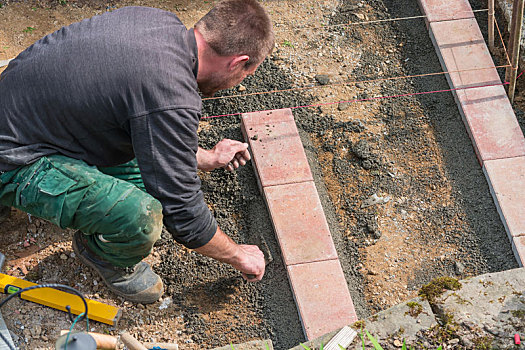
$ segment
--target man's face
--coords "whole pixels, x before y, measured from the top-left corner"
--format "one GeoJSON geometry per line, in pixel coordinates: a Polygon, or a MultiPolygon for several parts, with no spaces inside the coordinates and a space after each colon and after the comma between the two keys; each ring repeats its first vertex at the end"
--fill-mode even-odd
{"type": "Polygon", "coordinates": [[[237,85],[245,79],[248,75],[252,75],[256,70],[259,64],[251,65],[249,68],[245,68],[244,65],[240,65],[235,69],[231,71],[226,72],[222,70],[218,70],[205,81],[199,82],[199,88],[205,97],[213,96],[217,91],[227,89],[237,85]]]}

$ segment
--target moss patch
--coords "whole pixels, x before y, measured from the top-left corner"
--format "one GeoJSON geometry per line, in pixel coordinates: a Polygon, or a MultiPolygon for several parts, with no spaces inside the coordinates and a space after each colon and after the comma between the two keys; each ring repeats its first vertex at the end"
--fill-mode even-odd
{"type": "Polygon", "coordinates": [[[473,342],[475,345],[475,349],[483,350],[487,350],[492,349],[492,346],[493,338],[489,336],[485,336],[481,337],[475,338],[474,337],[473,342]]]}
{"type": "Polygon", "coordinates": [[[365,322],[364,320],[360,320],[355,322],[351,325],[351,328],[358,329],[364,329],[365,327],[365,322]]]}
{"type": "Polygon", "coordinates": [[[431,303],[434,303],[435,299],[445,292],[447,290],[457,290],[462,287],[461,283],[457,279],[447,276],[439,277],[433,280],[428,284],[424,286],[419,290],[418,295],[431,303]]]}
{"type": "Polygon", "coordinates": [[[406,304],[409,308],[409,310],[404,314],[407,315],[407,314],[415,318],[417,318],[419,315],[423,310],[423,309],[422,305],[416,302],[411,301],[406,304]]]}

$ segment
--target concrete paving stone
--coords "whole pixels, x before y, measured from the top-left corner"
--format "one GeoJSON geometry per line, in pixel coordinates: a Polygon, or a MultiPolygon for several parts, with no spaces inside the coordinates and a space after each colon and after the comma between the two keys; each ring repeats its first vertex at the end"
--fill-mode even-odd
{"type": "Polygon", "coordinates": [[[511,241],[515,237],[525,236],[525,156],[512,158],[486,161],[483,168],[493,197],[497,208],[503,223],[511,241]]]}
{"type": "Polygon", "coordinates": [[[454,88],[470,86],[486,85],[490,84],[501,83],[499,76],[495,70],[493,61],[477,23],[476,19],[471,18],[459,20],[440,22],[432,22],[430,25],[430,36],[436,48],[444,70],[452,73],[446,75],[450,78],[454,88]]]}
{"type": "Polygon", "coordinates": [[[312,175],[297,128],[290,109],[258,112],[243,114],[241,127],[246,140],[250,145],[253,161],[261,187],[308,181],[313,181],[312,175]]]}
{"type": "Polygon", "coordinates": [[[314,339],[324,334],[338,329],[357,321],[357,317],[344,275],[339,260],[324,261],[287,266],[287,269],[292,290],[294,295],[305,335],[308,340],[314,339]]]}
{"type": "Polygon", "coordinates": [[[280,245],[285,264],[290,265],[309,262],[337,259],[337,254],[317,191],[313,181],[299,183],[264,187],[264,193],[278,241],[280,245]]]}
{"type": "Polygon", "coordinates": [[[518,237],[514,237],[512,241],[512,248],[516,258],[520,267],[524,267],[525,265],[525,236],[520,236],[518,237]]]}
{"type": "Polygon", "coordinates": [[[481,164],[487,160],[520,156],[525,154],[525,139],[517,121],[498,74],[495,68],[485,69],[495,66],[475,19],[464,19],[452,21],[430,23],[430,34],[438,53],[444,71],[448,71],[447,78],[452,88],[468,88],[455,91],[453,93],[481,164]],[[485,85],[498,85],[475,88],[471,88],[485,85]]]}
{"type": "Polygon", "coordinates": [[[490,348],[495,349],[509,349],[514,348],[513,339],[515,333],[524,334],[525,328],[525,269],[519,268],[496,273],[487,274],[460,281],[462,286],[459,290],[446,292],[435,301],[434,308],[435,314],[447,315],[453,323],[462,326],[457,334],[463,346],[468,349],[474,349],[476,342],[480,339],[493,339],[490,348]]]}
{"type": "Polygon", "coordinates": [[[474,18],[474,14],[468,0],[442,1],[444,0],[419,0],[418,2],[422,13],[427,16],[426,21],[429,22],[445,21],[469,18],[474,18]]]}
{"type": "Polygon", "coordinates": [[[522,156],[525,156],[525,139],[503,87],[491,87],[487,88],[477,88],[459,92],[458,96],[461,106],[460,110],[470,136],[473,142],[480,164],[490,160],[522,156]]]}

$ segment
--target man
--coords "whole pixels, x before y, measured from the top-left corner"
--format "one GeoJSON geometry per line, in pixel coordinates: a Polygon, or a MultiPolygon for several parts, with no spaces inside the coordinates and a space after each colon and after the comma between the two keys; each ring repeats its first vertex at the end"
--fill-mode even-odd
{"type": "Polygon", "coordinates": [[[263,255],[257,246],[235,244],[218,226],[203,199],[197,169],[208,171],[222,167],[232,171],[251,159],[245,143],[224,139],[209,151],[198,147],[197,131],[201,110],[201,100],[197,90],[208,96],[219,90],[235,86],[255,70],[274,47],[274,37],[268,13],[254,0],[226,0],[219,3],[191,29],[187,30],[174,14],[156,9],[136,7],[124,8],[73,24],[43,38],[20,54],[0,76],[0,204],[15,207],[64,227],[76,228],[72,244],[81,261],[95,269],[113,292],[133,302],[150,303],[159,299],[163,292],[162,281],[142,259],[148,255],[160,235],[163,222],[176,241],[202,254],[232,265],[249,281],[261,280],[265,267],[263,255]]]}

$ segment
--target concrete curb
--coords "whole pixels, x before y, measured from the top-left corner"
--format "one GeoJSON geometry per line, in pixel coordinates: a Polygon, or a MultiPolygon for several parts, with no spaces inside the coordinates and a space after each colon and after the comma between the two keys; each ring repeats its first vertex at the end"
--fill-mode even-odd
{"type": "Polygon", "coordinates": [[[249,143],[259,186],[265,199],[287,271],[289,280],[306,338],[312,339],[357,320],[354,307],[316,188],[308,162],[291,110],[281,109],[243,114],[241,125],[245,140],[249,143]]]}
{"type": "Polygon", "coordinates": [[[453,92],[457,104],[479,160],[487,179],[495,203],[512,245],[517,261],[521,267],[525,264],[525,245],[517,238],[525,236],[525,167],[522,159],[525,155],[525,139],[504,89],[480,30],[467,0],[457,0],[449,2],[434,0],[418,0],[422,10],[427,17],[429,32],[444,71],[459,72],[447,74],[447,79],[452,89],[461,89],[453,92]],[[456,13],[458,8],[462,8],[460,19],[456,13]],[[497,165],[505,163],[504,169],[497,165]]]}

